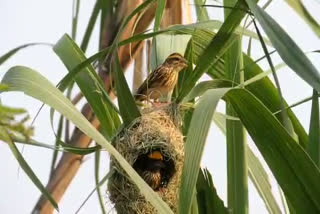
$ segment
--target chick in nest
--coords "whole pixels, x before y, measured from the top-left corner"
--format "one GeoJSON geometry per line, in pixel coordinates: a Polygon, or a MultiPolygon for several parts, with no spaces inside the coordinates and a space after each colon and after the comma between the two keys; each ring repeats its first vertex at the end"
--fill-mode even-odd
{"type": "Polygon", "coordinates": [[[160,151],[156,150],[154,151],[153,151],[148,154],[144,154],[140,156],[134,164],[133,167],[138,173],[153,190],[158,191],[163,187],[166,187],[170,179],[173,175],[175,173],[175,169],[174,164],[172,160],[165,160],[163,156],[160,151]]]}

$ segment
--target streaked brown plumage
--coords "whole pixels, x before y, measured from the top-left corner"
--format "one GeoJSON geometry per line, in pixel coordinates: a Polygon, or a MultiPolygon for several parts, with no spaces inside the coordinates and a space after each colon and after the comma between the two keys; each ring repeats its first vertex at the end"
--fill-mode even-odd
{"type": "Polygon", "coordinates": [[[138,89],[135,95],[135,100],[141,101],[151,99],[157,100],[161,97],[166,96],[172,92],[177,82],[178,78],[178,73],[189,65],[186,59],[184,59],[182,55],[178,53],[173,53],[167,57],[164,63],[151,72],[147,78],[138,89]]]}

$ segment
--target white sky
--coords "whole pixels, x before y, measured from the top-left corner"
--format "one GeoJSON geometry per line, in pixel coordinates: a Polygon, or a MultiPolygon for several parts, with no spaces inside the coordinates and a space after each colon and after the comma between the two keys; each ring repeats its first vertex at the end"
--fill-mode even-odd
{"type": "MultiPolygon", "coordinates": [[[[32,0],[26,1],[12,0],[0,1],[0,24],[2,28],[0,36],[0,56],[13,48],[26,43],[35,42],[44,42],[55,43],[65,32],[70,33],[71,21],[72,1],[59,0],[53,1],[32,0]]],[[[30,213],[40,194],[38,190],[32,183],[22,170],[18,170],[18,164],[6,145],[0,143],[0,171],[3,172],[0,182],[0,212],[6,214],[30,213]]],[[[31,67],[39,72],[55,84],[66,74],[66,69],[49,47],[32,47],[22,51],[17,54],[0,67],[0,79],[11,66],[22,65],[31,67]]],[[[320,43],[318,39],[301,19],[282,1],[275,0],[267,10],[272,16],[289,34],[305,52],[320,49],[320,43]]],[[[214,125],[210,131],[202,162],[202,166],[208,167],[213,176],[214,183],[221,198],[226,199],[226,164],[224,136],[214,125]]],[[[74,213],[94,186],[94,157],[90,155],[85,158],[80,170],[59,205],[61,213],[74,213]]],[[[288,103],[294,103],[312,94],[312,89],[293,72],[284,67],[279,74],[283,93],[288,103]]],[[[25,146],[23,155],[34,171],[44,184],[47,182],[51,160],[52,150],[41,149],[25,146]]],[[[37,101],[20,93],[1,94],[1,101],[6,105],[26,108],[33,119],[41,104],[37,101]]],[[[35,137],[38,141],[50,144],[54,144],[54,136],[51,130],[48,107],[42,111],[35,124],[35,137]]],[[[81,1],[79,27],[77,43],[80,44],[85,29],[95,0],[81,1]]],[[[249,186],[249,205],[250,213],[267,213],[263,203],[250,181],[249,186]]],[[[310,117],[310,102],[295,108],[295,112],[307,131],[310,117]]],[[[95,193],[80,213],[100,213],[100,208],[95,193]]],[[[305,2],[312,13],[319,21],[320,15],[316,13],[320,10],[320,3],[314,0],[306,0],[305,2]]],[[[92,55],[97,50],[97,32],[95,30],[86,56],[92,55]]],[[[101,177],[107,172],[108,160],[108,153],[102,153],[101,177]]],[[[320,69],[319,56],[315,54],[309,56],[315,65],[320,69]]],[[[216,17],[221,17],[220,9],[208,9],[216,17]]],[[[259,46],[255,46],[253,51],[258,53],[256,57],[263,55],[259,46]]],[[[224,106],[221,102],[217,110],[223,112],[224,106]]],[[[279,62],[279,58],[274,58],[275,62],[279,62]]],[[[101,189],[104,193],[105,186],[101,189]]]]}

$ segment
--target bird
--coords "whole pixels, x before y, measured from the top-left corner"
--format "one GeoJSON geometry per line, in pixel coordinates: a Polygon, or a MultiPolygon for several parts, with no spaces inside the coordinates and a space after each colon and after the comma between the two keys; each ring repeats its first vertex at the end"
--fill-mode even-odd
{"type": "Polygon", "coordinates": [[[142,101],[151,99],[156,100],[162,97],[170,96],[177,82],[179,72],[188,66],[188,62],[181,54],[177,53],[171,53],[166,59],[163,63],[150,73],[146,79],[137,90],[134,97],[136,101],[142,101]]]}
{"type": "Polygon", "coordinates": [[[153,151],[148,154],[144,154],[140,156],[134,164],[133,167],[137,172],[143,179],[153,190],[157,191],[161,187],[165,186],[167,183],[166,169],[167,167],[162,154],[160,153],[162,152],[155,150],[157,151],[153,151]]]}

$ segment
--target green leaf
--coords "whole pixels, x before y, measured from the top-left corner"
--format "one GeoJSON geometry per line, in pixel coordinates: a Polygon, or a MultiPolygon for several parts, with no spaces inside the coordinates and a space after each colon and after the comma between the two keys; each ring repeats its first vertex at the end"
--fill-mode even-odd
{"type": "MultiPolygon", "coordinates": [[[[57,133],[55,135],[55,131],[54,133],[56,138],[55,141],[55,146],[58,147],[59,145],[60,140],[62,135],[63,127],[63,118],[64,120],[63,116],[60,116],[59,120],[58,125],[57,133]]],[[[51,164],[49,178],[52,178],[53,173],[56,166],[56,163],[58,155],[58,150],[54,150],[53,152],[51,164]]],[[[52,122],[54,121],[51,121],[52,126],[53,128],[53,126],[52,122]]]]}
{"type": "Polygon", "coordinates": [[[75,213],[76,214],[78,214],[79,213],[81,209],[86,203],[96,190],[100,187],[109,179],[113,172],[113,170],[110,171],[100,180],[98,184],[97,183],[94,189],[93,189],[82,203],[75,213]]]}
{"type": "Polygon", "coordinates": [[[157,6],[155,14],[154,31],[155,31],[159,30],[160,26],[160,25],[162,18],[165,8],[166,4],[166,0],[157,0],[157,6]]]}
{"type": "Polygon", "coordinates": [[[19,51],[28,47],[41,45],[45,46],[49,46],[52,47],[52,44],[46,43],[28,43],[30,44],[25,44],[17,47],[11,50],[5,54],[0,57],[0,65],[1,65],[11,57],[19,51]]]}
{"type": "Polygon", "coordinates": [[[161,214],[168,214],[172,212],[166,203],[164,203],[160,197],[150,188],[131,166],[120,154],[90,123],[62,93],[56,88],[46,79],[38,73],[28,67],[17,66],[10,69],[5,75],[1,82],[8,85],[10,91],[21,91],[28,95],[37,99],[55,109],[63,115],[69,120],[85,134],[99,144],[110,153],[125,171],[140,190],[141,194],[145,196],[146,200],[150,202],[161,214]]]}
{"type": "MultiPolygon", "coordinates": [[[[259,99],[269,108],[271,112],[276,112],[281,109],[281,105],[280,98],[275,87],[269,78],[266,77],[250,84],[246,86],[246,90],[247,89],[251,92],[259,99]]],[[[192,37],[193,45],[193,49],[194,57],[193,55],[194,64],[197,64],[199,57],[202,53],[209,42],[214,36],[213,32],[201,30],[197,30],[192,37]]],[[[249,57],[243,53],[244,67],[244,79],[247,80],[254,78],[259,75],[262,75],[264,72],[256,62],[249,57]]],[[[304,147],[306,146],[308,141],[308,137],[303,127],[293,112],[289,108],[288,115],[292,123],[295,132],[298,136],[300,144],[304,147]]],[[[209,69],[207,73],[210,76],[215,79],[226,79],[224,71],[224,61],[218,60],[216,64],[209,69]]],[[[279,121],[281,119],[278,114],[279,121]]]]}
{"type": "Polygon", "coordinates": [[[188,213],[191,207],[192,201],[193,191],[196,185],[200,163],[204,147],[208,133],[211,123],[212,117],[218,102],[221,98],[230,88],[222,88],[220,89],[211,89],[204,93],[196,107],[193,113],[185,145],[185,156],[186,157],[184,164],[182,177],[179,198],[179,213],[188,213]]]}
{"type": "Polygon", "coordinates": [[[290,37],[280,26],[279,24],[274,21],[274,19],[258,6],[256,4],[253,0],[246,0],[249,7],[269,38],[272,43],[285,63],[299,76],[307,82],[311,86],[318,91],[320,91],[320,76],[317,70],[303,52],[290,37]]]}
{"type": "Polygon", "coordinates": [[[102,148],[100,147],[102,146],[97,146],[85,148],[76,147],[69,144],[66,144],[60,141],[59,144],[61,146],[54,146],[36,141],[32,139],[27,139],[23,136],[20,136],[16,135],[11,138],[17,143],[21,143],[27,145],[39,147],[53,150],[63,152],[69,152],[74,154],[85,155],[90,154],[102,148]]]}
{"type": "Polygon", "coordinates": [[[214,79],[215,80],[203,81],[201,82],[196,85],[184,99],[183,102],[184,103],[194,99],[197,97],[201,96],[208,90],[218,88],[223,88],[232,87],[233,83],[232,82],[228,80],[214,79]]]}
{"type": "Polygon", "coordinates": [[[307,151],[310,156],[316,165],[320,168],[320,125],[319,106],[319,100],[317,91],[314,90],[313,93],[312,102],[312,106],[310,120],[309,136],[309,140],[307,148],[307,151]]]}
{"type": "Polygon", "coordinates": [[[57,204],[50,194],[46,189],[41,182],[27,163],[17,148],[14,143],[11,139],[6,130],[1,127],[0,128],[1,135],[5,134],[6,133],[6,142],[7,142],[10,149],[16,159],[21,167],[31,180],[34,184],[48,200],[57,211],[59,212],[58,206],[57,204]]]}
{"type": "Polygon", "coordinates": [[[197,17],[198,20],[201,21],[205,21],[209,20],[209,15],[207,10],[205,6],[204,8],[202,5],[206,5],[205,4],[207,0],[195,0],[194,3],[195,1],[195,6],[197,17]]]}
{"type": "Polygon", "coordinates": [[[118,53],[116,52],[114,56],[114,72],[115,84],[118,100],[118,104],[120,111],[124,124],[128,125],[135,119],[141,115],[136,105],[133,97],[131,93],[125,78],[123,71],[122,71],[118,57],[118,53]]]}
{"type": "Polygon", "coordinates": [[[197,188],[197,198],[199,213],[204,214],[210,214],[214,213],[225,214],[229,213],[223,202],[219,197],[213,183],[211,174],[210,173],[207,169],[201,170],[200,168],[196,186],[197,188]]]}
{"type": "MultiPolygon", "coordinates": [[[[118,116],[113,107],[110,103],[110,99],[108,99],[103,91],[103,84],[101,80],[96,73],[94,69],[91,65],[88,65],[83,72],[79,73],[74,77],[77,84],[98,118],[102,126],[106,131],[110,140],[113,137],[119,127],[120,123],[118,116]]],[[[64,35],[58,42],[54,47],[54,52],[58,55],[69,71],[73,71],[71,70],[80,63],[86,60],[85,56],[81,50],[73,41],[68,35],[64,35]]]]}
{"type": "MultiPolygon", "coordinates": [[[[250,84],[246,86],[247,91],[248,90],[256,96],[271,112],[275,112],[281,109],[281,99],[279,95],[277,90],[269,78],[264,78],[256,82],[250,84]]],[[[299,140],[299,144],[304,147],[306,146],[308,141],[308,137],[303,127],[291,109],[288,109],[287,112],[289,118],[292,124],[294,131],[297,135],[299,140]]],[[[245,80],[250,79],[258,75],[263,73],[263,71],[258,64],[257,64],[249,57],[243,54],[244,60],[244,70],[245,80]]],[[[276,115],[279,120],[282,118],[278,115],[276,115]]],[[[285,107],[288,104],[285,102],[285,107]]]]}
{"type": "Polygon", "coordinates": [[[285,0],[288,5],[292,7],[300,17],[304,19],[304,20],[311,28],[318,37],[320,37],[320,26],[317,22],[311,15],[304,6],[301,0],[285,0]]]}
{"type": "Polygon", "coordinates": [[[78,22],[79,14],[80,4],[80,0],[73,0],[72,11],[72,33],[71,31],[72,39],[74,39],[75,41],[76,38],[78,22]]]}
{"type": "MultiPolygon", "coordinates": [[[[177,102],[181,101],[188,93],[193,87],[202,75],[209,70],[210,67],[216,62],[218,57],[224,53],[232,42],[233,37],[233,33],[236,29],[240,23],[245,14],[242,10],[232,10],[230,14],[221,27],[218,32],[210,42],[201,55],[201,63],[198,63],[193,72],[193,76],[192,74],[185,83],[185,86],[179,95],[177,102]]],[[[246,9],[246,5],[244,0],[239,0],[234,7],[246,9]]]]}
{"type": "Polygon", "coordinates": [[[102,214],[106,214],[106,210],[105,205],[101,192],[99,184],[100,176],[99,177],[100,163],[100,152],[99,150],[95,152],[95,181],[99,202],[101,209],[102,214]]]}
{"type": "Polygon", "coordinates": [[[233,107],[269,166],[282,189],[297,213],[304,213],[307,209],[309,213],[316,213],[320,212],[320,187],[318,183],[320,179],[320,174],[319,170],[305,152],[300,145],[298,145],[285,129],[266,107],[248,91],[241,89],[235,89],[228,92],[226,96],[228,100],[232,103],[233,107]]]}
{"type": "Polygon", "coordinates": [[[284,99],[282,94],[281,89],[280,82],[276,73],[276,71],[271,58],[269,54],[268,50],[263,40],[262,36],[258,27],[254,19],[253,20],[254,26],[256,30],[259,37],[260,43],[264,52],[269,65],[272,72],[276,87],[278,91],[279,97],[280,95],[281,113],[281,117],[280,121],[284,126],[286,129],[290,134],[291,135],[296,138],[296,134],[294,133],[292,125],[290,119],[288,118],[287,111],[285,107],[284,99]]]}
{"type": "MultiPolygon", "coordinates": [[[[282,213],[279,207],[275,198],[274,197],[271,189],[271,185],[269,181],[268,176],[262,165],[260,161],[255,155],[248,145],[246,146],[247,154],[246,152],[248,163],[248,174],[250,178],[253,183],[266,206],[266,207],[270,213],[278,214],[282,213]]],[[[221,131],[225,134],[226,134],[226,119],[225,115],[222,115],[216,112],[214,115],[213,119],[216,124],[221,131]]]]}
{"type": "MultiPolygon", "coordinates": [[[[246,134],[241,121],[227,120],[226,125],[227,158],[227,181],[228,203],[228,207],[236,214],[244,214],[248,213],[248,174],[246,152],[246,134]]],[[[227,51],[223,54],[225,75],[227,79],[234,82],[234,84],[238,84],[243,83],[244,79],[243,68],[242,41],[242,35],[236,35],[233,43],[227,51]]],[[[229,101],[227,99],[226,106],[226,113],[228,116],[237,117],[237,115],[229,101]]],[[[223,0],[223,7],[235,7],[237,0],[223,0]]],[[[228,8],[224,8],[225,19],[227,19],[232,11],[228,8]]]]}
{"type": "Polygon", "coordinates": [[[96,0],[96,2],[95,4],[89,20],[84,36],[82,40],[81,46],[80,46],[82,51],[85,52],[86,52],[90,38],[92,34],[95,24],[101,8],[101,0],[96,0]]]}
{"type": "Polygon", "coordinates": [[[277,214],[281,214],[281,211],[278,204],[273,195],[271,185],[268,179],[268,176],[261,163],[259,160],[249,147],[247,147],[247,156],[248,162],[249,168],[248,166],[249,171],[248,174],[259,194],[263,200],[269,213],[277,214]]]}

